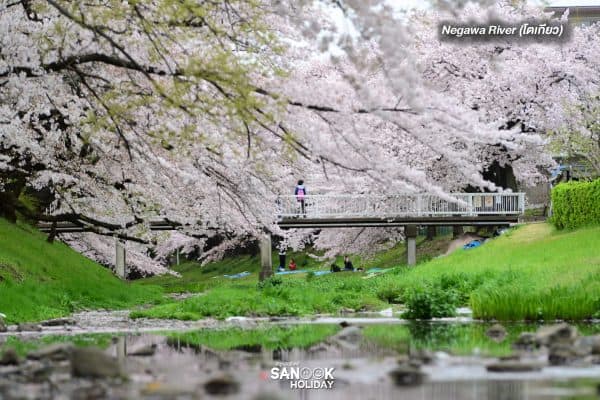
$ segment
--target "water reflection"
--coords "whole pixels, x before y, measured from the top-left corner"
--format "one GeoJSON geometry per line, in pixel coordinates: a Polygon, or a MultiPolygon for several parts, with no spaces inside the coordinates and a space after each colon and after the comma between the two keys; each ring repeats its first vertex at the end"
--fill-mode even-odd
{"type": "MultiPolygon", "coordinates": [[[[593,381],[580,385],[575,376],[600,377],[599,367],[579,368],[547,368],[538,373],[506,375],[487,373],[482,357],[453,357],[449,359],[434,359],[433,364],[424,368],[428,376],[424,384],[410,387],[396,386],[387,374],[397,366],[398,351],[405,349],[428,349],[434,352],[442,350],[457,354],[489,353],[510,351],[510,342],[524,331],[535,331],[538,326],[521,324],[507,326],[508,334],[505,343],[495,343],[484,335],[490,324],[413,323],[405,325],[367,326],[362,330],[364,337],[359,343],[347,343],[328,340],[305,349],[267,349],[254,345],[236,345],[236,349],[218,351],[202,344],[191,346],[182,344],[178,339],[168,338],[166,334],[128,334],[115,337],[107,351],[123,362],[133,378],[128,384],[133,387],[132,393],[140,393],[149,383],[158,382],[173,385],[203,398],[207,396],[201,389],[204,382],[215,374],[227,373],[240,383],[241,391],[228,398],[255,399],[266,393],[280,399],[303,399],[308,400],[333,399],[478,400],[545,400],[575,398],[596,398],[597,382],[593,381]],[[293,363],[305,367],[335,367],[335,384],[332,390],[310,390],[290,389],[288,380],[269,380],[269,370],[278,363],[293,363]],[[150,344],[156,344],[156,353],[146,357],[132,357],[130,353],[150,344]],[[559,382],[556,377],[571,376],[559,382]]],[[[599,333],[600,325],[579,325],[579,330],[585,334],[599,333]]]]}

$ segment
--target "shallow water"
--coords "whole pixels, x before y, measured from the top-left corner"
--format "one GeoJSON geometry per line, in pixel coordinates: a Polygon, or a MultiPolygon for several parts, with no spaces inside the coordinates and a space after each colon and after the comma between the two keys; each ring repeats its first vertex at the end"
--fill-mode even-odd
{"type": "MultiPolygon", "coordinates": [[[[383,341],[364,337],[355,343],[328,341],[308,349],[268,350],[256,347],[248,351],[233,350],[217,351],[203,346],[187,347],[175,341],[167,341],[168,332],[148,333],[122,333],[115,336],[105,351],[120,359],[131,377],[129,382],[114,386],[110,395],[115,398],[210,398],[203,385],[215,376],[230,375],[240,386],[239,391],[226,398],[335,399],[382,399],[386,398],[413,399],[537,399],[596,398],[600,381],[600,365],[585,365],[574,367],[544,367],[541,371],[524,373],[489,373],[484,366],[495,360],[491,355],[511,353],[509,341],[523,331],[536,331],[537,325],[516,324],[508,327],[509,335],[506,344],[494,343],[483,334],[490,324],[478,323],[448,323],[442,322],[411,324],[404,322],[393,325],[387,324],[367,324],[362,331],[365,335],[369,329],[383,337],[383,341]],[[404,343],[398,347],[416,351],[427,349],[432,352],[433,362],[421,368],[426,376],[424,383],[413,386],[397,386],[387,374],[397,366],[398,354],[385,340],[404,343]],[[332,389],[299,389],[290,387],[293,381],[272,379],[271,372],[272,367],[285,368],[333,369],[332,389]],[[128,354],[148,344],[157,344],[155,355],[147,357],[133,357],[128,354]]],[[[201,328],[210,329],[232,325],[241,325],[252,328],[257,322],[236,319],[226,322],[184,326],[184,330],[201,328]]],[[[22,393],[37,393],[42,399],[46,389],[28,385],[20,387],[22,393]]],[[[598,333],[600,329],[598,325],[579,325],[579,330],[588,335],[598,333]]],[[[106,335],[99,335],[96,342],[93,335],[85,335],[89,343],[106,343],[106,335]]],[[[20,340],[35,343],[41,340],[52,341],[28,336],[20,336],[20,340]]],[[[281,319],[267,324],[282,324],[281,319]]],[[[3,377],[0,368],[0,390],[3,377]]],[[[11,381],[12,387],[19,384],[11,381]]],[[[353,321],[362,324],[361,319],[353,321]]],[[[538,354],[531,357],[544,357],[538,354]]]]}

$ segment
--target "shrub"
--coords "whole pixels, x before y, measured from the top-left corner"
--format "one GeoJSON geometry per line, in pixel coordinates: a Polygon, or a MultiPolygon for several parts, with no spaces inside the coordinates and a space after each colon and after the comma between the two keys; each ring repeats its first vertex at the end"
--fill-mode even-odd
{"type": "Polygon", "coordinates": [[[283,282],[282,278],[278,276],[272,276],[262,281],[257,284],[258,288],[261,289],[277,286],[282,284],[283,282]]]}
{"type": "Polygon", "coordinates": [[[455,289],[443,289],[438,286],[434,286],[428,285],[414,287],[408,290],[406,296],[406,304],[407,310],[401,317],[411,319],[427,319],[443,317],[451,317],[456,315],[456,308],[459,304],[459,296],[455,289]]]}
{"type": "Polygon", "coordinates": [[[552,222],[558,229],[562,229],[566,228],[570,229],[588,225],[600,224],[600,178],[590,182],[568,182],[557,185],[552,191],[552,205],[553,211],[552,222]]]}
{"type": "Polygon", "coordinates": [[[392,304],[402,302],[403,289],[398,282],[388,281],[376,290],[376,294],[377,298],[388,303],[392,304]]]}

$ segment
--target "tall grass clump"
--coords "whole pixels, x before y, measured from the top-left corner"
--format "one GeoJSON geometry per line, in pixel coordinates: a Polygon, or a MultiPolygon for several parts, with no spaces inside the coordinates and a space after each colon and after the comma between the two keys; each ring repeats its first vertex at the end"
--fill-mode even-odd
{"type": "Polygon", "coordinates": [[[484,287],[472,294],[471,303],[474,318],[508,320],[513,321],[526,320],[530,321],[543,320],[547,321],[559,319],[570,320],[582,320],[591,319],[600,309],[600,284],[596,282],[588,284],[582,282],[572,285],[558,285],[551,287],[536,287],[525,282],[514,282],[509,284],[490,287],[484,287]]]}

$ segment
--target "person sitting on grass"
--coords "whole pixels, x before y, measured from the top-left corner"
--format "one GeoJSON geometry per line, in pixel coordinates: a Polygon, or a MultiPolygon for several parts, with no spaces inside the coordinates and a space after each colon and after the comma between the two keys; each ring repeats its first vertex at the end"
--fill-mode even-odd
{"type": "Polygon", "coordinates": [[[347,271],[354,271],[354,269],[353,265],[348,256],[345,256],[344,261],[344,270],[347,271]]]}
{"type": "Polygon", "coordinates": [[[331,263],[330,271],[333,273],[342,271],[341,270],[341,268],[334,263],[332,265],[331,263]]]}
{"type": "Polygon", "coordinates": [[[297,266],[294,260],[292,259],[291,258],[289,266],[289,270],[296,270],[297,268],[297,266]]]}

